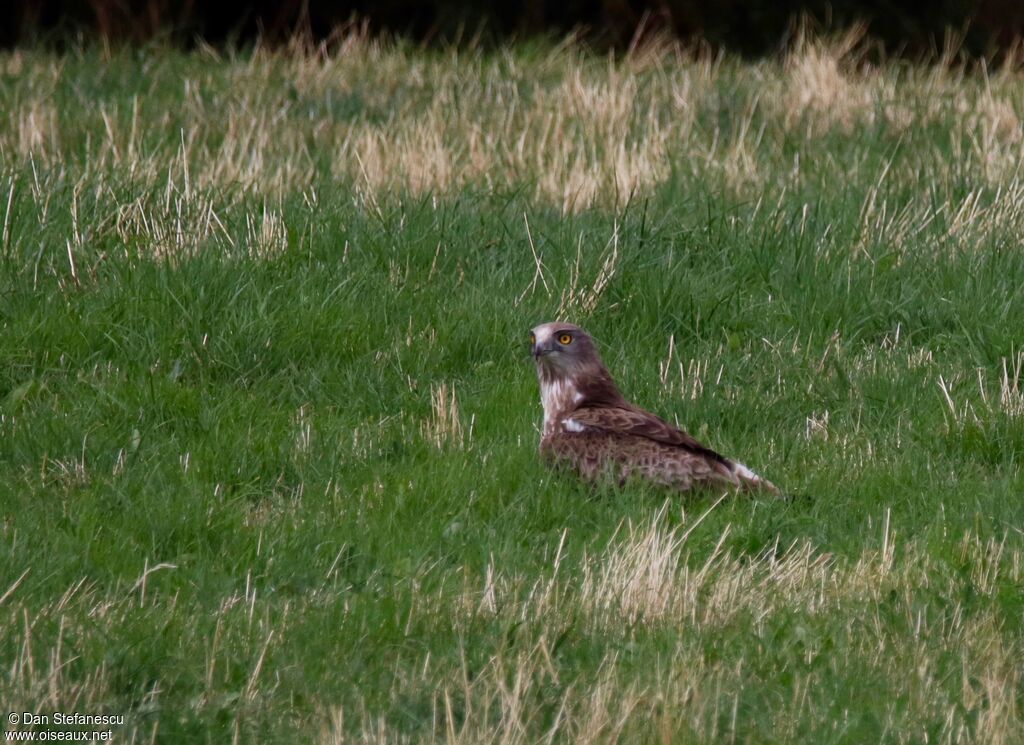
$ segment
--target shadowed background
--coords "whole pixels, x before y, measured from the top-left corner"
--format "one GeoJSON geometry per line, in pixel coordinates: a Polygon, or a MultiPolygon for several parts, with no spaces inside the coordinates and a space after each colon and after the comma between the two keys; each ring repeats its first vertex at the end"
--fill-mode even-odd
{"type": "Polygon", "coordinates": [[[188,0],[44,0],[18,3],[0,11],[0,44],[97,36],[108,41],[143,41],[159,37],[190,46],[200,40],[213,44],[286,39],[303,32],[316,41],[328,40],[338,27],[354,22],[366,23],[371,30],[397,33],[424,42],[455,42],[478,38],[485,41],[578,31],[598,47],[625,48],[635,40],[649,34],[669,34],[685,40],[696,39],[749,56],[773,52],[792,35],[795,18],[804,18],[828,30],[864,23],[885,54],[927,57],[949,45],[951,37],[968,56],[1000,56],[1012,48],[1024,29],[1024,4],[1010,0],[956,0],[888,2],[881,0],[729,0],[711,3],[694,0],[633,1],[625,0],[523,0],[493,4],[476,0],[438,0],[411,3],[398,0],[299,0],[207,3],[188,0]]]}

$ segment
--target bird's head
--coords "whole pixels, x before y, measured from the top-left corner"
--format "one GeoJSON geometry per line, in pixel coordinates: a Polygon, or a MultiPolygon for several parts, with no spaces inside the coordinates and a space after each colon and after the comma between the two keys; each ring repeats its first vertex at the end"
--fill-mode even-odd
{"type": "Polygon", "coordinates": [[[535,326],[530,333],[531,352],[535,361],[545,413],[545,429],[563,412],[576,406],[597,404],[626,405],[625,401],[603,363],[591,336],[578,326],[564,322],[552,322],[535,326]]]}
{"type": "Polygon", "coordinates": [[[571,378],[589,369],[602,369],[603,365],[592,338],[581,328],[573,324],[562,322],[552,322],[539,325],[532,329],[530,333],[531,352],[537,366],[538,374],[542,379],[571,378]]]}

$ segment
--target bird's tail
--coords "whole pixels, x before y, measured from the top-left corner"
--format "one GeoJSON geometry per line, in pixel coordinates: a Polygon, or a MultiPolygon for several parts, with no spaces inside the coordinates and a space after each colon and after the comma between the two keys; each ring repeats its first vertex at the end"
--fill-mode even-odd
{"type": "Polygon", "coordinates": [[[738,481],[741,488],[754,491],[760,490],[777,495],[781,494],[780,490],[772,483],[757,474],[741,463],[732,462],[732,471],[734,476],[738,481]]]}

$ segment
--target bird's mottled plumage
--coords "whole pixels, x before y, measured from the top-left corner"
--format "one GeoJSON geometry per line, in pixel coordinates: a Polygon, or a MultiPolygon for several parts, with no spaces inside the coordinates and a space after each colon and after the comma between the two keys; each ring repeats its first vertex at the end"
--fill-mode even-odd
{"type": "Polygon", "coordinates": [[[632,476],[684,490],[700,485],[763,489],[776,492],[776,488],[743,465],[728,459],[700,443],[687,433],[627,401],[622,395],[602,362],[592,339],[583,329],[570,323],[554,322],[535,327],[531,332],[532,351],[536,364],[544,413],[544,422],[540,450],[545,457],[573,468],[585,479],[591,480],[607,475],[622,482],[632,476]]]}

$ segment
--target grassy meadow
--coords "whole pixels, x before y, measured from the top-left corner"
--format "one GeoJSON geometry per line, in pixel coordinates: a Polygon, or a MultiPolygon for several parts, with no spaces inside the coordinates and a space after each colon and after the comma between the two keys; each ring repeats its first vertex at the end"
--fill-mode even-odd
{"type": "Polygon", "coordinates": [[[614,60],[569,43],[530,43],[494,50],[430,50],[350,35],[323,54],[309,51],[19,50],[0,52],[0,696],[6,712],[124,714],[115,742],[503,742],[1024,743],[1024,327],[1024,74],[1017,69],[864,62],[856,36],[806,40],[781,57],[756,63],[653,45],[614,60]],[[538,464],[540,404],[526,337],[530,326],[561,317],[591,330],[626,394],[772,479],[789,498],[588,487],[538,464]]]}

